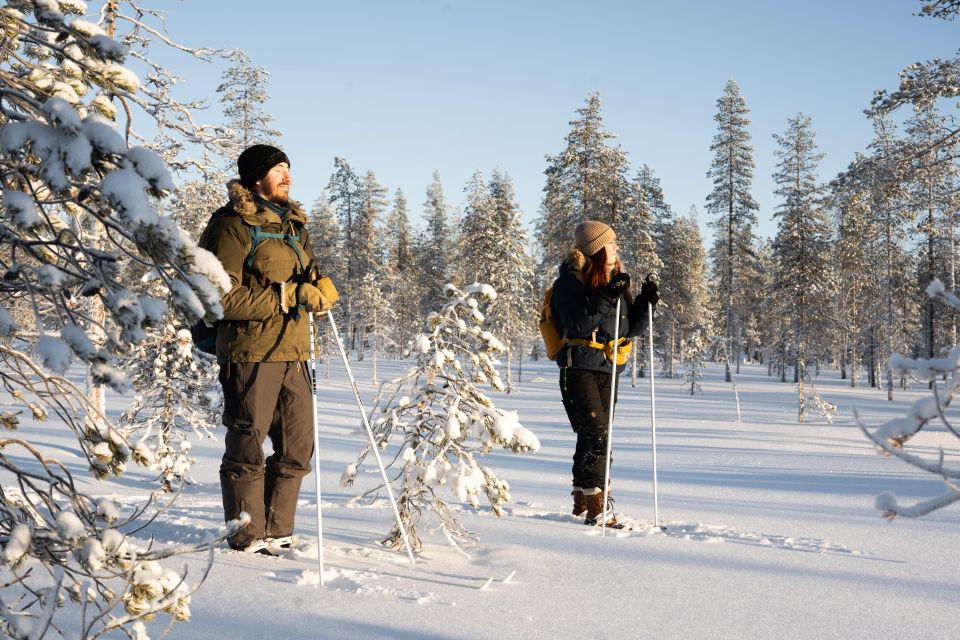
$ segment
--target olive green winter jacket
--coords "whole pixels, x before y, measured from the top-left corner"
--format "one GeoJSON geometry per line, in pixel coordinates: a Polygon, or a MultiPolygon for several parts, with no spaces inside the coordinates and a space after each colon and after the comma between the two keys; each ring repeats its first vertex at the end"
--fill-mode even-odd
{"type": "Polygon", "coordinates": [[[306,311],[288,311],[282,307],[283,288],[295,286],[298,279],[302,278],[302,269],[295,250],[282,239],[264,238],[258,242],[251,267],[246,265],[252,244],[251,227],[258,226],[266,233],[283,233],[299,236],[299,242],[294,242],[302,255],[304,268],[315,262],[305,225],[307,220],[299,205],[291,201],[290,211],[284,218],[256,203],[251,192],[236,180],[228,183],[229,203],[214,213],[198,244],[213,253],[221,262],[232,283],[232,288],[221,300],[224,312],[217,331],[216,352],[218,362],[259,362],[304,361],[309,359],[308,317],[306,311]]]}

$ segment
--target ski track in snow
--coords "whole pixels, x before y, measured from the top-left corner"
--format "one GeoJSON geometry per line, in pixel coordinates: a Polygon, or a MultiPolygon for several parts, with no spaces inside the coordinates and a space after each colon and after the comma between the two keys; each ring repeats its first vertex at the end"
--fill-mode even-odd
{"type": "MultiPolygon", "coordinates": [[[[624,530],[607,529],[607,535],[618,537],[661,535],[686,540],[710,543],[728,542],[766,546],[779,549],[819,553],[834,553],[858,556],[873,556],[870,552],[855,550],[843,545],[820,539],[741,531],[722,525],[711,525],[700,523],[661,522],[659,526],[651,523],[617,515],[618,519],[627,526],[624,530]]],[[[535,505],[523,506],[511,505],[504,508],[504,514],[514,517],[545,521],[579,525],[590,535],[602,535],[601,527],[585,527],[582,518],[567,514],[535,509],[535,505]]]]}

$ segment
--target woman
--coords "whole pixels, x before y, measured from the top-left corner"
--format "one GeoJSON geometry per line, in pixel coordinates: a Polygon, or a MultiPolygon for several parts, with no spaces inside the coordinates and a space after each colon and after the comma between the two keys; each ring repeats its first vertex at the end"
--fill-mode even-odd
{"type": "MultiPolygon", "coordinates": [[[[552,319],[565,344],[556,357],[560,369],[560,385],[564,406],[577,439],[573,460],[573,514],[578,516],[586,512],[586,525],[596,525],[603,509],[612,362],[601,347],[616,339],[641,335],[648,325],[648,304],[656,305],[658,299],[657,286],[648,275],[635,301],[631,296],[629,275],[623,272],[613,229],[602,222],[586,221],[575,229],[575,247],[560,268],[560,274],[554,284],[551,302],[552,319]],[[615,336],[617,299],[620,303],[619,333],[615,336]]],[[[605,526],[621,527],[613,515],[605,526]]],[[[616,367],[618,376],[626,364],[621,364],[616,367]]]]}

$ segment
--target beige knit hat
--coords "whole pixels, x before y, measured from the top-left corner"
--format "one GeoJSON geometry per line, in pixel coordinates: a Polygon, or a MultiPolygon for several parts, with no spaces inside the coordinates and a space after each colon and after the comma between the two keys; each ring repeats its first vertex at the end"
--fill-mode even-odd
{"type": "Polygon", "coordinates": [[[598,221],[585,221],[577,226],[575,230],[575,246],[585,255],[589,257],[594,255],[607,244],[615,241],[616,238],[615,233],[609,225],[598,221]]]}

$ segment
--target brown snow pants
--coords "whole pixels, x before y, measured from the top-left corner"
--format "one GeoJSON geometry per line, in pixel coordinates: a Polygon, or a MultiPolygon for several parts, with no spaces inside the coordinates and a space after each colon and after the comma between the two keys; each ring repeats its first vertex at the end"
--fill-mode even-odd
{"type": "Polygon", "coordinates": [[[292,535],[301,481],[310,471],[310,461],[313,454],[312,384],[306,363],[297,362],[242,362],[222,364],[219,377],[224,393],[223,424],[228,428],[220,472],[225,521],[236,519],[243,510],[251,516],[250,524],[230,538],[230,546],[241,549],[257,538],[292,535]],[[263,445],[268,436],[274,452],[265,460],[263,445]]]}

